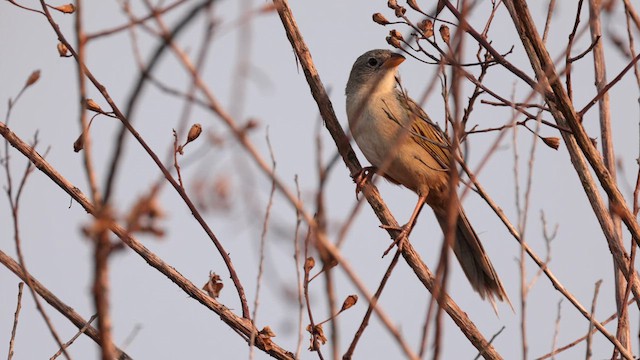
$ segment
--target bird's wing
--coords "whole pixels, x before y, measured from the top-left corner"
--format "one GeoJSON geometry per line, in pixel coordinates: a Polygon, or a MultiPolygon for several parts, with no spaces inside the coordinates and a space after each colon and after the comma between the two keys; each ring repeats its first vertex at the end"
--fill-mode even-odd
{"type": "Polygon", "coordinates": [[[423,110],[423,109],[404,93],[399,91],[397,95],[400,102],[406,105],[412,117],[410,120],[410,127],[411,135],[415,141],[431,155],[444,170],[449,168],[451,156],[450,147],[450,142],[447,136],[429,117],[423,110]]]}

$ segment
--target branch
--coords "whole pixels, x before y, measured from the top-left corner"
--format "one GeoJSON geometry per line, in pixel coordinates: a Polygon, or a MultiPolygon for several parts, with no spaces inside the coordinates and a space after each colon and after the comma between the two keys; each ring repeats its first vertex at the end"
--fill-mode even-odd
{"type": "MultiPolygon", "coordinates": [[[[321,80],[314,65],[309,51],[302,37],[286,0],[273,0],[289,40],[302,67],[312,95],[317,104],[321,115],[329,132],[332,137],[345,164],[353,176],[361,170],[361,166],[337,118],[321,80]]],[[[440,304],[475,347],[488,359],[502,359],[500,355],[485,338],[466,315],[449,296],[445,295],[440,304]]],[[[409,242],[406,242],[402,250],[402,255],[417,276],[430,292],[435,286],[435,277],[422,261],[409,242]]],[[[375,186],[368,184],[363,189],[367,200],[382,224],[398,227],[398,224],[382,200],[375,186]]]]}
{"type": "MultiPolygon", "coordinates": [[[[239,316],[201,290],[176,270],[148,249],[122,227],[110,220],[106,225],[108,229],[145,260],[149,264],[167,277],[191,297],[220,316],[221,320],[235,330],[248,342],[252,332],[258,331],[248,319],[239,316]]],[[[31,161],[35,166],[75,200],[90,214],[95,217],[99,216],[97,210],[79,188],[75,186],[60,174],[34,149],[24,142],[4,124],[0,121],[0,136],[4,137],[9,143],[31,161]]],[[[274,357],[280,359],[293,359],[293,354],[272,343],[270,348],[265,347],[265,343],[257,337],[254,345],[274,357]]],[[[79,327],[84,326],[85,320],[79,327]]]]}

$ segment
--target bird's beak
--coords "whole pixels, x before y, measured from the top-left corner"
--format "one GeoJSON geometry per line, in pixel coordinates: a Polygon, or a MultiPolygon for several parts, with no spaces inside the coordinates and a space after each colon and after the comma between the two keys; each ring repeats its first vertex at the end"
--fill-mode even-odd
{"type": "Polygon", "coordinates": [[[397,67],[399,65],[405,60],[405,58],[402,54],[393,53],[390,58],[385,61],[383,65],[383,67],[388,69],[397,67]]]}

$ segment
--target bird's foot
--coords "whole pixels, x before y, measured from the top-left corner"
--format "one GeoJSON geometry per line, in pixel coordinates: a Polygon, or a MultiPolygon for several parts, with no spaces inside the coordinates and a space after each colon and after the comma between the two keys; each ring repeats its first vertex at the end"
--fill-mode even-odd
{"type": "Polygon", "coordinates": [[[356,200],[358,197],[358,195],[362,190],[365,184],[370,181],[377,170],[377,168],[373,166],[363,168],[354,175],[353,179],[356,184],[356,190],[355,188],[356,196],[356,200]]]}
{"type": "Polygon", "coordinates": [[[400,227],[391,225],[380,225],[381,228],[388,230],[395,230],[400,232],[395,238],[393,242],[384,252],[382,257],[386,256],[397,244],[399,251],[402,251],[403,246],[407,240],[412,227],[410,224],[406,224],[400,227]]]}

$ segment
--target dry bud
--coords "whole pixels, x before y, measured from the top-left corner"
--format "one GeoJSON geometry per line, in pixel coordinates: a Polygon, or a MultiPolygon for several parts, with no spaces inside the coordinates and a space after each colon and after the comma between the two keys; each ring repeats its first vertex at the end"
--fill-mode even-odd
{"type": "Polygon", "coordinates": [[[542,141],[548,146],[556,150],[559,148],[560,143],[560,139],[557,137],[541,137],[542,141]]]}
{"type": "Polygon", "coordinates": [[[258,127],[259,125],[259,121],[255,119],[251,118],[252,119],[248,119],[248,120],[244,126],[244,130],[246,131],[254,129],[258,127]]]}
{"type": "Polygon", "coordinates": [[[78,153],[80,151],[84,148],[84,133],[85,132],[81,133],[79,137],[75,140],[73,144],[73,148],[74,152],[78,153]]]}
{"type": "Polygon", "coordinates": [[[187,138],[185,145],[193,141],[199,137],[202,132],[202,126],[198,123],[192,125],[188,133],[187,138]]]}
{"type": "Polygon", "coordinates": [[[259,334],[265,337],[276,337],[276,335],[274,331],[268,326],[265,326],[261,331],[260,329],[259,334]]]}
{"type": "Polygon", "coordinates": [[[104,113],[103,111],[97,103],[92,99],[86,99],[85,104],[86,108],[91,111],[93,111],[99,113],[104,113]]]}
{"type": "Polygon", "coordinates": [[[203,290],[205,290],[210,297],[214,298],[218,298],[220,294],[220,292],[224,286],[221,280],[220,276],[212,272],[210,272],[209,277],[209,279],[205,285],[203,286],[203,290]]]}
{"type": "Polygon", "coordinates": [[[418,24],[418,28],[422,31],[423,35],[425,38],[429,38],[433,36],[434,34],[434,30],[433,32],[434,27],[433,23],[431,20],[425,19],[418,24]]]}
{"type": "Polygon", "coordinates": [[[53,8],[63,13],[67,14],[71,14],[75,12],[75,6],[71,3],[68,4],[59,6],[53,8]]]}
{"type": "Polygon", "coordinates": [[[398,5],[396,0],[388,0],[388,3],[387,4],[390,9],[394,9],[399,6],[398,5]]]}
{"type": "Polygon", "coordinates": [[[387,36],[386,39],[387,43],[395,48],[401,49],[401,44],[399,40],[396,38],[391,36],[387,36]]]}
{"type": "Polygon", "coordinates": [[[30,86],[34,84],[39,80],[40,76],[40,70],[36,70],[32,72],[28,78],[25,84],[25,88],[30,86]]]}
{"type": "Polygon", "coordinates": [[[311,351],[317,351],[320,349],[320,345],[326,344],[327,340],[323,330],[322,325],[316,325],[312,327],[309,323],[306,329],[312,336],[310,340],[310,345],[308,349],[311,351]]]}
{"type": "Polygon", "coordinates": [[[305,261],[304,265],[304,269],[305,273],[308,273],[315,265],[315,261],[313,257],[308,257],[305,261]]]}
{"type": "Polygon", "coordinates": [[[442,25],[439,30],[440,32],[440,34],[444,42],[448,45],[450,45],[450,32],[449,28],[445,25],[442,25]]]}
{"type": "Polygon", "coordinates": [[[407,0],[407,4],[414,10],[419,12],[423,12],[417,4],[415,0],[407,0]]]}
{"type": "Polygon", "coordinates": [[[259,339],[262,343],[264,347],[265,351],[269,351],[273,349],[274,345],[271,339],[271,338],[276,336],[276,334],[271,330],[269,326],[265,326],[263,329],[258,332],[258,337],[259,339]]]}
{"type": "Polygon", "coordinates": [[[60,57],[67,57],[68,55],[68,49],[66,45],[64,43],[60,42],[57,45],[57,50],[59,54],[60,57]]]}
{"type": "Polygon", "coordinates": [[[405,8],[401,6],[397,6],[394,10],[395,12],[395,16],[398,17],[403,17],[406,12],[406,8],[405,8]]]}
{"type": "Polygon", "coordinates": [[[389,32],[389,34],[390,36],[395,38],[399,40],[402,40],[403,38],[402,34],[398,31],[394,29],[389,32]]]}
{"type": "Polygon", "coordinates": [[[355,295],[349,295],[345,300],[340,311],[344,311],[348,309],[357,303],[358,299],[358,296],[354,294],[355,295]]]}
{"type": "Polygon", "coordinates": [[[374,13],[372,17],[373,21],[381,25],[388,25],[390,22],[380,13],[374,13]]]}

